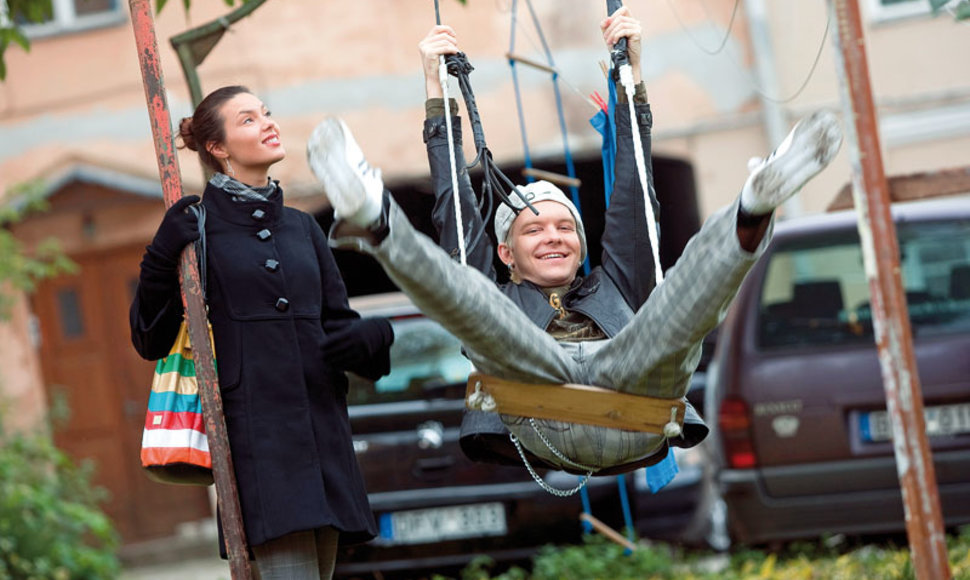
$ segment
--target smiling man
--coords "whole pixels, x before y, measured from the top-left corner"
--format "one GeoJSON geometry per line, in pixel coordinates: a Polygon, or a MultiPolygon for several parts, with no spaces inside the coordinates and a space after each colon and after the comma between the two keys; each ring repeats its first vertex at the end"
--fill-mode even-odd
{"type": "MultiPolygon", "coordinates": [[[[594,385],[632,394],[675,400],[683,399],[700,358],[703,338],[720,322],[749,269],[763,252],[770,238],[773,210],[830,162],[842,142],[838,122],[832,114],[818,112],[801,122],[773,154],[755,164],[736,201],[711,216],[658,286],[646,215],[645,197],[659,213],[650,162],[652,115],[640,80],[640,25],[624,6],[600,24],[607,48],[626,37],[637,89],[634,97],[635,117],[646,162],[646,197],[637,174],[629,107],[616,108],[617,146],[613,192],[605,218],[601,263],[586,276],[576,274],[588,248],[582,221],[574,205],[551,183],[541,181],[519,188],[535,209],[499,204],[493,220],[498,256],[509,269],[512,282],[496,286],[492,246],[476,204],[462,151],[458,118],[452,122],[458,191],[453,191],[445,105],[437,79],[438,57],[459,51],[453,29],[436,25],[420,43],[428,95],[424,132],[436,201],[432,218],[439,235],[438,244],[414,230],[404,212],[385,194],[379,171],[370,168],[346,126],[337,119],[324,120],[311,137],[308,152],[311,168],[322,182],[339,218],[330,234],[332,245],[347,245],[374,255],[394,282],[426,313],[462,341],[465,353],[479,371],[502,379],[527,383],[573,383],[594,385]],[[466,266],[455,262],[459,234],[469,241],[466,266]],[[463,222],[459,228],[453,209],[455,194],[462,205],[463,222]]],[[[468,413],[462,434],[462,447],[472,459],[500,462],[519,461],[519,444],[544,466],[573,471],[608,473],[660,461],[670,445],[686,447],[698,444],[709,431],[690,406],[681,435],[670,436],[550,420],[468,413]]]]}

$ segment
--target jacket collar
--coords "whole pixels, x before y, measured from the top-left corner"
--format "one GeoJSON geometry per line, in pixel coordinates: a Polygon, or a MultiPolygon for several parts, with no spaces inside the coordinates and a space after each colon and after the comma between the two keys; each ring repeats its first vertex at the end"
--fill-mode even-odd
{"type": "Polygon", "coordinates": [[[235,201],[229,193],[210,183],[206,186],[203,196],[203,203],[207,209],[222,219],[234,224],[244,226],[258,226],[268,224],[275,224],[282,217],[283,209],[283,192],[281,187],[277,187],[276,191],[270,195],[267,201],[258,201],[252,200],[235,201]]]}

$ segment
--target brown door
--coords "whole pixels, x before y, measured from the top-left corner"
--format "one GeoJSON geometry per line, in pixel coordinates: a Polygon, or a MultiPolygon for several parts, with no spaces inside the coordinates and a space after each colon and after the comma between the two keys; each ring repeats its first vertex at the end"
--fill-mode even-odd
{"type": "Polygon", "coordinates": [[[70,412],[69,420],[54,432],[56,444],[77,460],[91,460],[96,466],[95,483],[107,489],[111,495],[103,507],[115,523],[125,543],[172,534],[178,523],[212,517],[207,488],[165,485],[149,480],[140,467],[140,443],[154,364],[141,359],[130,344],[128,310],[134,294],[143,246],[123,249],[71,257],[80,267],[76,274],[44,282],[33,297],[33,305],[41,329],[41,365],[49,397],[64,396],[70,412]]]}

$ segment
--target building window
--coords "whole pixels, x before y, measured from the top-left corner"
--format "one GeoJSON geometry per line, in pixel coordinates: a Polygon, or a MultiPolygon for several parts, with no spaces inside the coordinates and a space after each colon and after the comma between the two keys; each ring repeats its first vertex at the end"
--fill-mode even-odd
{"type": "Polygon", "coordinates": [[[125,22],[125,15],[120,0],[43,0],[46,5],[44,12],[46,17],[40,22],[32,22],[22,14],[13,14],[13,18],[22,26],[25,33],[30,37],[40,37],[116,25],[125,22]]]}
{"type": "Polygon", "coordinates": [[[84,336],[85,332],[85,327],[84,320],[77,291],[73,288],[66,288],[59,291],[57,295],[58,308],[59,312],[62,335],[64,339],[76,339],[84,336]]]}
{"type": "Polygon", "coordinates": [[[867,0],[870,19],[874,21],[887,21],[916,16],[927,15],[931,13],[931,9],[930,0],[867,0]]]}

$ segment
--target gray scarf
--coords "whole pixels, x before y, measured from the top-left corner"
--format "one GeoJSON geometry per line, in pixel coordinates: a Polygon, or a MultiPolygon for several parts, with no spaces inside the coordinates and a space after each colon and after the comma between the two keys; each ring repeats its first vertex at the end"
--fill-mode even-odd
{"type": "Polygon", "coordinates": [[[268,201],[269,197],[278,189],[278,182],[268,178],[266,185],[261,187],[251,187],[233,178],[222,173],[217,172],[210,178],[209,183],[216,187],[221,189],[227,193],[233,200],[238,202],[247,201],[268,201]]]}

